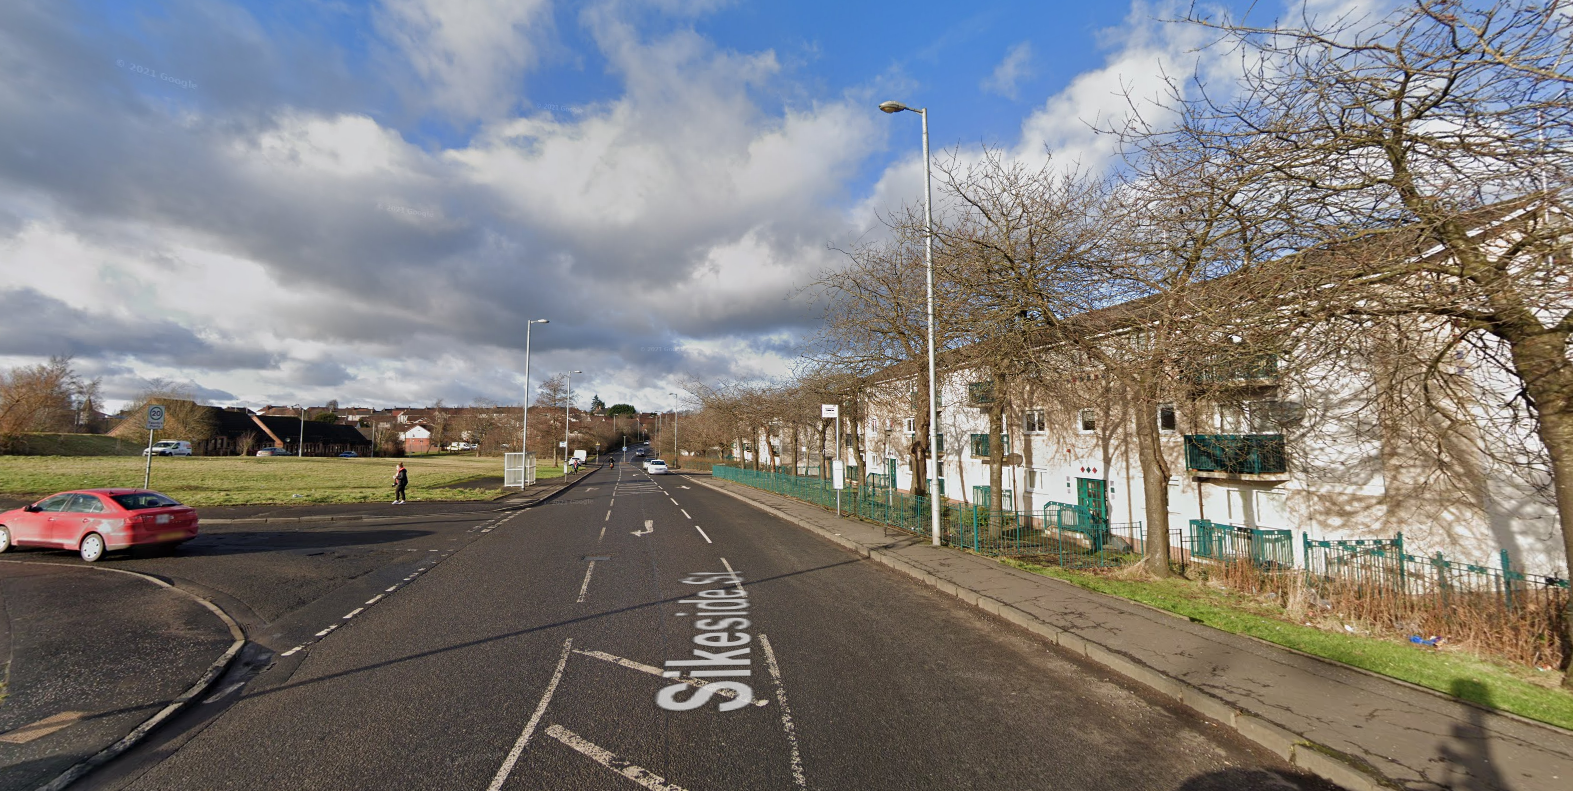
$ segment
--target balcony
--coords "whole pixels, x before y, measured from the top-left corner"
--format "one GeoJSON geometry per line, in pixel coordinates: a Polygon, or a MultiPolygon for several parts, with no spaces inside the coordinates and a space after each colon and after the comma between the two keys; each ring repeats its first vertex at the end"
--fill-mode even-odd
{"type": "Polygon", "coordinates": [[[1219,357],[1190,368],[1189,378],[1195,385],[1246,384],[1258,383],[1263,384],[1275,383],[1278,376],[1278,355],[1269,353],[1262,353],[1235,358],[1219,357]]]}
{"type": "Polygon", "coordinates": [[[1285,439],[1282,434],[1257,434],[1237,435],[1211,434],[1207,435],[1184,435],[1184,445],[1187,469],[1200,477],[1235,477],[1260,480],[1283,479],[1287,473],[1285,439]]]}

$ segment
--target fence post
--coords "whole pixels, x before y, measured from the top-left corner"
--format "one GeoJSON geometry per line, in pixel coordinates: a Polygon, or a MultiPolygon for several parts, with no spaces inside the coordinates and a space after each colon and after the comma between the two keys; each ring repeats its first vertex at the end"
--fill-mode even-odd
{"type": "Polygon", "coordinates": [[[1512,589],[1512,583],[1509,553],[1504,547],[1499,553],[1502,572],[1503,588],[1506,608],[1510,612],[1514,609],[1512,589]]]}

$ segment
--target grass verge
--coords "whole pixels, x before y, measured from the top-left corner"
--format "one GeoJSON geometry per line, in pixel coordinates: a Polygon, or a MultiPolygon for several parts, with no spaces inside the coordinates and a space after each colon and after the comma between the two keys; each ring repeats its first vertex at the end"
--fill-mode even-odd
{"type": "Polygon", "coordinates": [[[1217,589],[1192,580],[1128,580],[1002,558],[1003,563],[1036,574],[1067,581],[1082,588],[1147,604],[1227,632],[1242,634],[1449,694],[1480,705],[1573,730],[1573,696],[1555,687],[1561,677],[1556,673],[1493,662],[1460,651],[1425,649],[1383,638],[1331,632],[1284,619],[1283,610],[1245,595],[1217,589]]]}
{"type": "MultiPolygon", "coordinates": [[[[193,506],[375,502],[391,499],[395,460],[278,457],[160,457],[153,459],[151,487],[193,506]]],[[[31,500],[63,490],[106,487],[140,487],[143,481],[144,459],[107,456],[0,456],[0,493],[31,500]]],[[[497,496],[499,489],[434,488],[459,482],[501,474],[501,459],[493,457],[446,456],[403,459],[410,476],[409,501],[485,500],[497,496]]],[[[541,470],[537,478],[555,477],[549,471],[541,470]]]]}

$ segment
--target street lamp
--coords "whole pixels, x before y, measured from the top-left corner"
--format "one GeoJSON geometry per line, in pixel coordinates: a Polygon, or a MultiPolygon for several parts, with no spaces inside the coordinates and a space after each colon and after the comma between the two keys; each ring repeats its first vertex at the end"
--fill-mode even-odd
{"type": "Polygon", "coordinates": [[[675,468],[680,468],[681,464],[680,459],[680,452],[678,448],[677,407],[677,397],[675,393],[669,393],[669,396],[674,397],[674,412],[673,427],[674,453],[673,455],[675,468]]]}
{"type": "Polygon", "coordinates": [[[571,375],[583,372],[578,370],[568,372],[566,377],[567,389],[567,396],[565,400],[565,426],[563,446],[564,454],[564,471],[566,475],[568,470],[569,438],[569,427],[571,404],[571,375]]]}
{"type": "Polygon", "coordinates": [[[922,141],[925,182],[925,218],[926,224],[925,247],[927,306],[927,359],[929,383],[928,393],[929,447],[934,466],[934,476],[930,483],[932,545],[940,545],[940,508],[936,484],[943,471],[937,452],[937,421],[935,345],[934,272],[932,250],[934,233],[932,214],[929,138],[926,108],[915,109],[894,101],[885,101],[878,106],[887,115],[909,110],[922,116],[922,141]]]}
{"type": "Polygon", "coordinates": [[[304,448],[304,436],[305,410],[303,406],[298,404],[292,406],[300,410],[300,420],[301,424],[299,442],[297,450],[297,458],[303,458],[304,448]]]}
{"type": "Polygon", "coordinates": [[[527,430],[529,401],[530,353],[530,335],[531,325],[549,323],[547,319],[526,320],[526,351],[524,371],[524,396],[522,427],[522,439],[521,450],[523,454],[521,461],[521,490],[527,485],[525,478],[525,469],[528,465],[528,428],[527,430]]]}

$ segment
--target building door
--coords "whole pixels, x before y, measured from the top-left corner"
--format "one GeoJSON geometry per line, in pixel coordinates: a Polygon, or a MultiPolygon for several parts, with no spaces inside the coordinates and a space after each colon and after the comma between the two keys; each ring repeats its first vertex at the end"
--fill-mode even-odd
{"type": "Polygon", "coordinates": [[[1087,508],[1097,523],[1102,526],[1108,526],[1107,481],[1100,479],[1077,478],[1076,488],[1078,505],[1087,508]]]}

